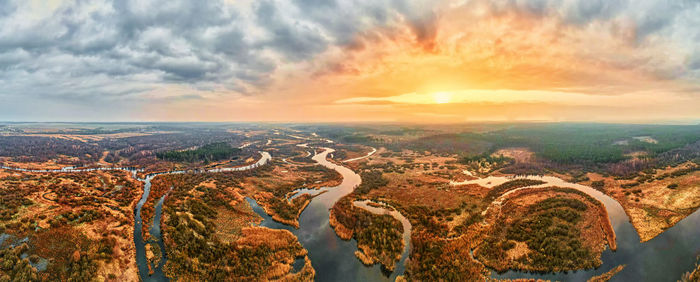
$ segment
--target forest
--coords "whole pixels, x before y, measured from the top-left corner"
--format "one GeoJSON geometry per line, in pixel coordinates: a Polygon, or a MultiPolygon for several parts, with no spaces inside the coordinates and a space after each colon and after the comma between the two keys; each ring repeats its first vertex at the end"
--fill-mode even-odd
{"type": "Polygon", "coordinates": [[[177,162],[203,162],[207,163],[217,161],[229,159],[236,157],[241,151],[241,149],[235,148],[227,143],[222,142],[216,143],[208,144],[193,150],[175,150],[156,153],[157,157],[163,160],[177,162]]]}
{"type": "Polygon", "coordinates": [[[175,124],[161,125],[153,124],[149,126],[108,129],[99,127],[92,129],[63,129],[55,131],[42,131],[27,133],[12,133],[16,135],[0,135],[0,157],[7,157],[11,160],[18,162],[36,162],[40,163],[55,160],[61,165],[72,166],[86,166],[94,164],[105,154],[103,160],[108,163],[117,164],[121,163],[128,166],[147,166],[158,162],[157,151],[164,158],[185,162],[201,158],[203,160],[216,158],[210,154],[199,155],[177,154],[175,151],[185,148],[199,147],[219,143],[238,144],[243,142],[244,136],[229,133],[226,128],[194,126],[175,124]],[[133,133],[121,137],[101,134],[115,134],[118,133],[133,133]]]}
{"type": "MultiPolygon", "coordinates": [[[[659,125],[627,125],[605,124],[542,124],[540,125],[521,125],[506,129],[482,134],[482,138],[492,144],[491,152],[501,148],[516,147],[526,147],[535,152],[538,157],[562,165],[577,165],[589,169],[605,168],[606,164],[617,163],[629,159],[628,153],[635,152],[645,152],[647,158],[663,157],[664,152],[686,147],[700,140],[700,126],[696,125],[681,126],[659,125]]],[[[692,158],[693,154],[684,154],[692,158]]],[[[659,163],[666,163],[660,159],[659,163]]]]}
{"type": "Polygon", "coordinates": [[[373,189],[378,188],[384,186],[388,184],[388,180],[382,176],[382,172],[377,170],[371,170],[369,171],[364,171],[360,174],[362,178],[362,182],[355,190],[356,193],[360,195],[369,193],[373,189]]]}
{"type": "MultiPolygon", "coordinates": [[[[2,234],[2,254],[0,258],[0,266],[13,264],[10,269],[6,268],[0,270],[0,279],[5,279],[3,273],[8,275],[18,281],[87,281],[96,277],[98,269],[105,269],[105,264],[118,265],[124,254],[122,248],[129,235],[128,228],[133,217],[128,205],[136,198],[137,185],[128,180],[128,174],[120,171],[101,171],[77,173],[18,173],[0,178],[0,231],[2,234]],[[105,230],[98,227],[110,224],[112,228],[105,230]],[[30,268],[40,270],[30,272],[30,268]]],[[[115,274],[114,272],[102,273],[102,277],[115,274]]]]}
{"type": "Polygon", "coordinates": [[[513,222],[506,225],[502,222],[496,223],[495,228],[477,250],[476,255],[488,265],[499,271],[504,271],[509,268],[547,272],[552,272],[577,269],[591,269],[601,264],[592,251],[583,245],[577,225],[588,207],[585,203],[573,198],[554,197],[542,200],[528,207],[521,217],[515,218],[513,222]],[[525,242],[529,250],[526,256],[519,258],[512,265],[506,262],[506,252],[516,246],[515,242],[525,242]]]}
{"type": "Polygon", "coordinates": [[[274,273],[269,270],[282,261],[294,258],[306,252],[291,234],[255,227],[248,229],[255,216],[241,209],[241,205],[231,205],[238,200],[230,189],[223,187],[239,187],[239,180],[245,177],[253,177],[269,167],[264,166],[258,169],[250,171],[209,174],[191,174],[165,175],[157,177],[162,179],[154,183],[154,189],[162,190],[168,187],[174,187],[164,202],[163,236],[168,260],[165,267],[165,271],[169,277],[188,281],[199,280],[226,281],[247,281],[274,273]],[[246,226],[221,226],[221,217],[224,215],[247,218],[246,226]],[[223,230],[234,229],[232,236],[236,241],[223,241],[219,235],[223,230]],[[198,184],[211,179],[216,183],[216,188],[209,188],[198,184]]]}
{"type": "Polygon", "coordinates": [[[98,160],[101,155],[102,151],[99,146],[75,140],[48,137],[28,136],[0,136],[0,157],[10,157],[14,160],[22,162],[44,162],[62,155],[78,158],[81,161],[73,163],[77,165],[98,160]]]}
{"type": "Polygon", "coordinates": [[[370,260],[362,259],[366,264],[373,260],[380,263],[385,270],[393,271],[396,262],[398,261],[403,250],[403,238],[402,240],[403,227],[400,222],[390,215],[377,215],[370,212],[353,206],[353,196],[346,196],[337,202],[332,209],[332,213],[337,223],[350,230],[353,238],[357,240],[358,248],[362,248],[364,255],[370,256],[370,260]]]}
{"type": "Polygon", "coordinates": [[[700,161],[700,125],[646,125],[567,123],[552,123],[524,124],[500,124],[476,126],[457,126],[448,129],[437,126],[423,126],[421,131],[415,128],[406,131],[396,130],[389,132],[369,127],[352,126],[318,127],[319,134],[335,137],[347,142],[375,146],[382,146],[394,151],[405,149],[438,153],[458,154],[465,163],[482,159],[503,148],[522,147],[527,148],[534,152],[538,158],[538,163],[516,163],[504,168],[511,173],[542,173],[548,170],[557,171],[575,169],[581,169],[623,175],[630,171],[637,172],[647,167],[676,164],[693,159],[700,161]],[[623,163],[631,159],[629,153],[644,152],[643,166],[636,163],[623,163]],[[613,168],[612,164],[621,164],[613,168]]]}
{"type": "Polygon", "coordinates": [[[159,127],[160,130],[173,130],[173,132],[156,132],[152,134],[132,136],[121,138],[106,138],[97,143],[99,146],[111,152],[112,156],[107,155],[109,162],[114,163],[124,159],[129,165],[140,166],[151,164],[157,160],[156,152],[163,152],[179,150],[185,148],[200,147],[209,144],[217,143],[240,144],[244,139],[242,136],[221,130],[217,129],[185,128],[173,125],[168,127],[159,127]]]}
{"type": "Polygon", "coordinates": [[[480,281],[484,279],[485,271],[484,266],[480,263],[471,258],[470,252],[469,241],[463,238],[459,238],[455,240],[447,240],[440,238],[428,233],[416,232],[412,237],[412,249],[410,261],[407,266],[407,271],[406,275],[409,281],[480,281]]]}

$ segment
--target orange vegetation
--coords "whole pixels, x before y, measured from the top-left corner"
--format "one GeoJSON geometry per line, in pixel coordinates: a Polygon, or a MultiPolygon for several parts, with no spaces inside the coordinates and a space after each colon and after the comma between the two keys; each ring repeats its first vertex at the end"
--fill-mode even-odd
{"type": "Polygon", "coordinates": [[[658,235],[698,209],[700,205],[700,171],[696,171],[674,177],[673,173],[694,167],[693,163],[687,163],[676,167],[671,167],[657,171],[644,177],[649,180],[636,181],[630,180],[616,180],[611,177],[604,177],[593,174],[588,174],[592,181],[604,181],[604,192],[610,195],[620,203],[628,214],[633,225],[639,234],[642,242],[648,241],[658,235]]]}
{"type": "Polygon", "coordinates": [[[534,158],[534,153],[527,148],[509,148],[505,149],[501,149],[495,152],[493,155],[498,156],[502,156],[514,159],[517,162],[531,162],[534,158]]]}
{"type": "MultiPolygon", "coordinates": [[[[549,266],[528,263],[537,255],[525,242],[504,238],[516,238],[520,235],[511,235],[510,229],[519,227],[522,222],[527,222],[527,218],[534,215],[533,207],[539,212],[549,212],[546,216],[559,224],[573,224],[571,231],[567,236],[576,236],[565,240],[580,242],[582,250],[589,254],[581,257],[569,263],[552,260],[552,268],[556,271],[595,267],[601,264],[600,255],[607,245],[612,249],[616,249],[615,237],[613,229],[606,211],[602,203],[583,193],[573,189],[553,187],[549,188],[538,188],[518,190],[508,195],[499,208],[489,209],[490,216],[486,216],[489,227],[484,241],[490,244],[483,245],[474,252],[486,264],[500,271],[511,269],[518,269],[530,271],[547,271],[549,266]],[[588,207],[579,207],[578,211],[561,204],[542,204],[555,199],[567,200],[560,203],[566,203],[571,200],[576,200],[571,204],[582,203],[588,207]],[[499,248],[506,251],[498,256],[499,248]],[[581,213],[574,217],[572,211],[581,213]],[[557,218],[562,217],[561,223],[557,218]],[[490,249],[482,249],[486,246],[490,249]],[[579,267],[569,268],[575,265],[579,267]],[[490,243],[495,241],[500,243],[490,243]]],[[[535,232],[539,230],[531,230],[526,232],[535,232]]]]}
{"type": "Polygon", "coordinates": [[[616,274],[623,270],[626,266],[627,265],[618,265],[618,266],[603,274],[596,276],[593,277],[588,280],[588,282],[604,282],[608,281],[613,278],[616,274]]]}
{"type": "Polygon", "coordinates": [[[75,275],[100,279],[117,279],[121,281],[138,281],[133,242],[133,208],[139,194],[140,182],[134,181],[127,172],[115,171],[107,171],[72,173],[38,173],[12,172],[1,170],[0,175],[0,182],[3,206],[1,223],[5,232],[17,238],[28,237],[29,255],[34,255],[50,261],[45,272],[40,272],[40,276],[50,280],[63,280],[75,275]],[[76,269],[76,263],[82,265],[80,269],[76,269]],[[66,273],[65,268],[73,269],[66,273]]]}

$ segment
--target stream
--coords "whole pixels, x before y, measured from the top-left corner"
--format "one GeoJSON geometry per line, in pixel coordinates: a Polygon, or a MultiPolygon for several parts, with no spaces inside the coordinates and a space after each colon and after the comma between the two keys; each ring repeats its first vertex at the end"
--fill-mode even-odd
{"type": "MultiPolygon", "coordinates": [[[[252,198],[245,198],[256,213],[264,219],[259,226],[290,231],[297,237],[302,246],[308,250],[308,255],[316,272],[315,281],[392,281],[404,272],[404,263],[409,254],[410,246],[410,223],[398,212],[367,206],[369,211],[379,213],[388,212],[401,221],[404,226],[403,238],[406,244],[401,259],[392,273],[388,273],[382,270],[379,263],[369,267],[364,265],[354,254],[357,249],[357,243],[354,239],[347,241],[340,239],[329,224],[329,213],[334,204],[341,198],[351,193],[355,187],[361,183],[360,176],[348,168],[330,162],[325,158],[335,150],[328,148],[324,148],[323,152],[315,154],[312,159],[325,167],[335,170],[342,175],[343,179],[342,183],[335,187],[325,187],[313,192],[317,194],[301,214],[299,220],[300,228],[296,229],[290,226],[274,221],[252,198]]],[[[294,197],[312,191],[302,188],[292,193],[294,197]]],[[[365,209],[366,203],[360,202],[355,205],[365,209]]]]}
{"type": "Polygon", "coordinates": [[[583,192],[593,197],[602,203],[606,208],[616,236],[617,250],[612,252],[608,247],[601,255],[602,265],[596,269],[543,274],[514,271],[509,271],[500,274],[493,272],[492,278],[503,279],[527,278],[566,281],[586,281],[591,277],[605,273],[617,266],[623,264],[627,265],[622,271],[613,277],[610,281],[677,281],[682,274],[693,269],[697,257],[700,253],[700,210],[696,211],[653,239],[642,243],[623,208],[617,201],[605,194],[588,186],[567,182],[559,178],[550,176],[532,176],[512,177],[491,176],[484,178],[452,183],[453,185],[476,184],[490,188],[514,179],[520,179],[524,178],[545,181],[545,184],[531,186],[515,189],[503,195],[497,199],[495,204],[499,204],[500,200],[516,190],[539,188],[553,186],[572,188],[583,192]]]}
{"type": "Polygon", "coordinates": [[[159,199],[155,206],[154,218],[149,229],[151,239],[148,242],[144,241],[142,232],[143,228],[143,224],[141,216],[141,209],[149,197],[151,185],[151,180],[158,175],[192,173],[213,173],[239,171],[243,171],[255,168],[264,165],[271,159],[271,155],[267,152],[262,151],[260,159],[255,163],[245,166],[237,167],[187,171],[183,170],[154,173],[149,174],[144,178],[138,178],[137,173],[139,170],[132,168],[119,167],[89,168],[78,169],[70,167],[59,169],[50,169],[38,170],[8,167],[0,164],[0,168],[11,170],[26,172],[48,172],[55,173],[78,172],[103,171],[112,171],[116,170],[132,172],[132,177],[144,183],[143,193],[135,208],[134,213],[135,217],[134,224],[134,242],[136,250],[136,263],[141,281],[169,281],[163,272],[163,267],[167,260],[164,244],[162,240],[160,225],[159,225],[162,214],[162,207],[167,193],[159,199]],[[162,257],[157,265],[152,265],[154,273],[149,275],[148,266],[148,262],[146,255],[145,244],[154,243],[160,247],[162,257]]]}
{"type": "Polygon", "coordinates": [[[394,271],[398,274],[403,274],[405,270],[405,262],[408,257],[410,253],[411,247],[411,234],[412,226],[407,218],[405,217],[398,211],[389,205],[385,203],[381,202],[377,202],[369,200],[354,201],[353,204],[355,206],[364,209],[374,214],[382,215],[387,214],[395,218],[402,224],[403,230],[402,238],[404,242],[404,248],[400,259],[396,266],[394,271]],[[377,203],[387,207],[388,208],[377,207],[369,205],[371,203],[377,203]]]}
{"type": "MultiPolygon", "coordinates": [[[[572,188],[583,192],[600,201],[606,208],[616,236],[617,251],[606,249],[602,254],[602,265],[596,269],[543,274],[512,271],[492,274],[492,278],[505,279],[528,278],[567,281],[585,281],[591,277],[605,273],[619,265],[625,264],[626,268],[613,277],[611,281],[677,281],[685,271],[691,271],[700,252],[700,212],[696,211],[650,241],[640,244],[638,235],[621,205],[614,199],[588,186],[567,182],[559,178],[550,176],[534,176],[508,177],[490,176],[485,178],[450,183],[454,185],[477,184],[490,188],[511,180],[521,178],[540,180],[546,184],[518,188],[499,197],[492,205],[499,205],[503,198],[517,190],[554,186],[572,188]]],[[[316,281],[392,281],[405,271],[405,261],[409,254],[411,225],[406,218],[392,208],[385,209],[368,205],[366,201],[355,201],[353,205],[378,214],[390,214],[400,221],[404,228],[403,238],[405,242],[405,248],[394,272],[387,273],[377,264],[370,267],[364,266],[354,255],[358,243],[354,240],[345,241],[339,238],[329,224],[329,211],[338,200],[353,191],[361,182],[360,176],[348,168],[330,162],[325,158],[335,150],[328,148],[312,157],[316,163],[335,170],[343,176],[342,183],[335,187],[325,187],[314,191],[302,188],[292,193],[292,198],[305,193],[318,193],[299,217],[299,229],[272,220],[253,199],[245,198],[256,213],[264,219],[259,225],[267,228],[290,230],[308,251],[308,255],[316,272],[316,281]]],[[[144,192],[135,209],[134,239],[136,247],[138,269],[143,281],[168,281],[161,269],[167,260],[159,226],[150,226],[152,241],[160,245],[163,256],[159,264],[154,267],[155,273],[149,276],[144,243],[142,236],[141,208],[148,198],[152,179],[159,174],[185,173],[185,171],[173,171],[148,175],[143,179],[137,179],[144,183],[144,192]]],[[[5,169],[32,172],[73,172],[103,170],[123,170],[132,172],[135,178],[137,170],[130,168],[95,168],[85,169],[31,170],[0,166],[5,169]]],[[[242,167],[193,171],[198,173],[248,170],[264,164],[272,157],[266,152],[260,152],[262,156],[257,163],[242,167]]],[[[157,203],[153,223],[158,222],[162,213],[163,196],[157,203]]],[[[296,271],[303,264],[298,261],[293,264],[296,271]]]]}
{"type": "Polygon", "coordinates": [[[144,241],[142,233],[143,225],[141,214],[141,209],[147,200],[150,193],[151,184],[151,180],[158,175],[173,174],[180,174],[189,172],[198,173],[215,173],[237,171],[243,171],[255,168],[264,165],[271,159],[271,155],[267,152],[262,151],[260,159],[255,163],[246,166],[227,168],[220,168],[205,170],[185,171],[181,170],[149,174],[143,179],[139,178],[138,180],[144,182],[144,192],[135,209],[134,241],[136,248],[136,261],[140,277],[142,281],[169,281],[163,272],[163,267],[167,260],[164,243],[162,239],[160,225],[162,214],[162,206],[167,193],[161,197],[155,206],[154,218],[149,230],[152,239],[147,242],[144,241]],[[157,265],[151,265],[155,273],[149,275],[148,261],[146,255],[145,245],[149,243],[156,243],[160,248],[162,257],[157,265]]]}
{"type": "Polygon", "coordinates": [[[153,267],[154,273],[149,276],[149,270],[148,261],[146,255],[145,245],[150,242],[144,242],[142,231],[143,225],[141,217],[141,209],[147,200],[150,193],[151,181],[157,174],[152,174],[143,179],[137,179],[144,183],[144,191],[141,198],[138,202],[135,211],[134,242],[136,249],[136,260],[138,271],[142,281],[168,281],[168,278],[163,273],[162,268],[167,260],[165,250],[160,231],[160,226],[156,222],[160,223],[160,219],[162,215],[162,205],[165,198],[165,195],[158,201],[155,207],[155,212],[153,223],[149,231],[152,239],[149,241],[157,243],[160,247],[162,256],[159,264],[153,267]]]}

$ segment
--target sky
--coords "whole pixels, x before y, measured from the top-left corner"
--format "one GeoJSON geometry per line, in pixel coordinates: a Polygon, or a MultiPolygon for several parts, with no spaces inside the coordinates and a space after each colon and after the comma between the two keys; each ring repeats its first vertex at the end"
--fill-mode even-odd
{"type": "Polygon", "coordinates": [[[653,1],[577,0],[416,1],[388,0],[210,0],[206,1],[162,0],[0,0],[0,121],[255,121],[332,122],[365,121],[400,122],[561,121],[622,122],[700,122],[700,0],[653,1]]]}

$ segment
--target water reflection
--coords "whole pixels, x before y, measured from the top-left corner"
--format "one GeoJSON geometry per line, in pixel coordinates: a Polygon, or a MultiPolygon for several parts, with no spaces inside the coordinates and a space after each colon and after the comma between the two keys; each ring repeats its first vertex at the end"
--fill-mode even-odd
{"type": "MultiPolygon", "coordinates": [[[[357,242],[353,240],[345,241],[339,238],[329,224],[329,209],[342,197],[352,192],[355,187],[361,183],[361,177],[348,168],[334,164],[326,160],[327,155],[333,153],[334,149],[324,148],[323,152],[315,154],[312,159],[323,166],[335,170],[343,176],[343,180],[341,184],[335,187],[320,189],[325,192],[315,197],[301,214],[299,220],[300,228],[298,229],[276,222],[260,208],[253,199],[246,198],[255,212],[264,219],[259,225],[275,229],[283,229],[291,231],[298,239],[302,246],[308,250],[308,255],[316,272],[316,281],[394,281],[397,276],[403,274],[404,267],[402,262],[397,266],[397,270],[392,273],[384,273],[379,264],[369,267],[365,266],[355,257],[354,253],[357,249],[357,242]]],[[[408,252],[404,252],[404,256],[408,257],[408,252]]]]}
{"type": "Polygon", "coordinates": [[[593,276],[602,274],[619,265],[626,264],[626,268],[613,277],[611,281],[677,281],[683,273],[693,269],[696,258],[700,253],[700,212],[695,212],[653,239],[644,243],[640,243],[640,239],[623,208],[616,200],[597,190],[584,185],[567,182],[559,178],[551,176],[524,176],[514,177],[491,176],[484,178],[451,183],[455,185],[476,184],[490,188],[514,179],[529,179],[545,181],[545,184],[524,187],[505,193],[504,197],[518,190],[531,189],[554,186],[572,188],[583,192],[597,199],[605,206],[616,234],[617,251],[605,250],[601,257],[603,264],[597,269],[545,274],[528,273],[516,271],[510,271],[500,274],[494,273],[493,278],[504,279],[529,278],[565,281],[585,281],[593,276]]]}

